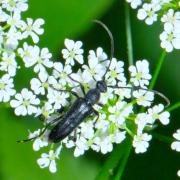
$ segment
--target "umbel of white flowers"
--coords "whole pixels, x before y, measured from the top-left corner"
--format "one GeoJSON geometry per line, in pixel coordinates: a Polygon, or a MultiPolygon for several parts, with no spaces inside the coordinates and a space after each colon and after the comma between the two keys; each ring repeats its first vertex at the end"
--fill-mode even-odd
{"type": "MultiPolygon", "coordinates": [[[[154,93],[147,90],[142,90],[142,89],[131,91],[131,89],[120,88],[123,86],[128,87],[134,86],[147,89],[151,76],[149,73],[149,64],[146,59],[137,61],[135,66],[129,66],[129,72],[131,77],[128,81],[124,73],[124,65],[123,61],[119,61],[115,58],[113,58],[108,72],[105,78],[107,84],[112,86],[116,85],[120,87],[118,89],[108,88],[107,92],[103,94],[100,99],[100,103],[104,104],[104,108],[97,105],[93,106],[100,114],[99,118],[95,124],[96,117],[90,117],[85,121],[69,136],[62,141],[59,147],[55,145],[51,148],[49,154],[43,153],[37,161],[41,168],[48,167],[51,172],[56,172],[56,166],[55,161],[59,156],[63,145],[68,148],[74,148],[74,156],[76,157],[82,155],[89,149],[105,154],[112,151],[114,143],[119,144],[129,135],[133,137],[133,145],[136,153],[144,153],[147,149],[152,136],[147,133],[147,128],[151,128],[159,121],[164,125],[169,124],[169,113],[164,111],[164,106],[161,104],[154,105],[154,93]],[[144,111],[137,113],[133,109],[138,106],[144,107],[144,111]]],[[[87,59],[88,61],[86,66],[84,63],[84,59],[83,55],[82,42],[65,39],[65,44],[66,48],[62,50],[63,58],[65,59],[64,63],[58,62],[53,62],[48,58],[46,59],[53,64],[51,76],[47,71],[48,67],[39,69],[37,77],[30,80],[31,90],[25,88],[19,93],[15,94],[14,98],[10,102],[11,106],[15,109],[15,114],[24,116],[34,114],[35,116],[42,115],[45,117],[45,123],[49,122],[59,115],[57,112],[61,107],[68,107],[73,103],[75,98],[68,93],[58,91],[58,89],[68,90],[72,90],[83,96],[76,80],[84,86],[86,91],[87,91],[95,86],[97,80],[102,79],[109,63],[108,57],[100,46],[96,51],[90,50],[87,59]],[[77,62],[83,65],[75,73],[73,69],[77,62]],[[44,96],[43,100],[40,104],[39,96],[44,96]]],[[[48,146],[47,138],[49,131],[47,130],[44,134],[34,140],[33,144],[33,148],[36,152],[45,146],[48,146]]],[[[42,130],[38,129],[37,131],[30,133],[29,138],[36,137],[42,130]]],[[[36,64],[33,64],[28,67],[36,67],[36,64]]]]}
{"type": "MultiPolygon", "coordinates": [[[[38,47],[39,35],[43,34],[44,30],[40,27],[44,24],[44,19],[38,19],[34,21],[29,17],[25,21],[21,19],[21,13],[28,9],[27,0],[2,0],[0,10],[0,22],[2,25],[0,28],[0,57],[1,55],[0,70],[5,73],[0,79],[0,102],[9,103],[17,116],[25,116],[29,115],[38,116],[40,115],[44,117],[44,124],[48,123],[55,117],[59,116],[58,111],[62,107],[68,107],[73,103],[74,99],[70,94],[58,91],[58,89],[71,90],[76,91],[81,97],[82,93],[76,83],[72,79],[80,82],[84,86],[86,91],[94,87],[97,81],[101,79],[109,63],[107,55],[100,46],[95,51],[90,49],[86,64],[84,61],[82,42],[65,39],[65,49],[62,50],[63,58],[63,63],[59,62],[53,62],[51,59],[52,56],[47,47],[43,48],[38,47]],[[15,89],[14,78],[21,67],[16,58],[23,60],[24,68],[32,68],[36,75],[30,81],[30,89],[25,87],[19,93],[15,89]],[[75,72],[73,67],[79,62],[82,66],[75,72]],[[31,43],[25,42],[30,39],[32,39],[31,43]],[[50,69],[53,73],[48,73],[50,69]]],[[[145,153],[152,137],[146,129],[150,129],[159,122],[164,125],[169,124],[169,113],[165,111],[162,104],[154,105],[154,93],[142,89],[131,91],[130,89],[120,88],[114,89],[108,88],[107,92],[102,95],[100,101],[105,106],[101,107],[97,105],[94,107],[100,114],[98,121],[95,124],[95,117],[91,117],[79,125],[77,130],[59,144],[51,146],[49,153],[43,153],[37,162],[41,168],[49,167],[51,173],[57,172],[55,159],[58,159],[63,146],[69,148],[74,148],[74,156],[78,156],[83,155],[89,149],[105,154],[112,151],[114,143],[119,144],[129,135],[133,138],[133,146],[136,153],[145,153]],[[136,106],[144,107],[142,112],[137,113],[134,110],[136,106]],[[76,138],[72,138],[75,134],[76,138]]],[[[122,62],[113,57],[111,65],[105,79],[108,85],[123,87],[125,86],[129,87],[133,86],[147,89],[151,78],[149,71],[149,64],[147,60],[138,60],[135,65],[129,67],[130,78],[129,80],[125,77],[123,60],[122,62]]],[[[47,138],[49,130],[33,141],[33,149],[37,151],[48,145],[47,138]]],[[[29,138],[36,137],[41,133],[41,128],[29,134],[29,138]]],[[[172,148],[177,150],[179,143],[172,144],[172,148]]],[[[175,136],[178,142],[178,136],[175,136]]]]}
{"type": "Polygon", "coordinates": [[[162,17],[160,19],[163,24],[164,28],[163,32],[160,34],[161,46],[163,48],[168,52],[172,52],[174,48],[175,49],[180,49],[180,9],[179,11],[180,4],[178,1],[168,0],[151,0],[147,2],[142,0],[125,0],[130,3],[132,8],[135,9],[139,7],[137,16],[139,20],[144,20],[147,25],[151,25],[158,20],[158,16],[162,17]]]}

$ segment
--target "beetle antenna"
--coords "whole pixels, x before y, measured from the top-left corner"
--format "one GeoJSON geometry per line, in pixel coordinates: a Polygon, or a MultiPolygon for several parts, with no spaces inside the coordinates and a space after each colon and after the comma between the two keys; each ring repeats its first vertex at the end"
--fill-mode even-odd
{"type": "Polygon", "coordinates": [[[17,143],[23,143],[31,141],[39,137],[41,137],[50,126],[55,123],[59,121],[58,120],[62,117],[58,117],[58,118],[53,119],[51,122],[45,125],[44,129],[41,130],[40,134],[34,137],[27,139],[17,141],[17,143]]]}
{"type": "Polygon", "coordinates": [[[41,130],[40,134],[34,137],[27,139],[17,141],[17,143],[23,143],[31,141],[37,138],[42,136],[45,132],[49,126],[50,125],[46,125],[42,131],[41,130]]]}
{"type": "MultiPolygon", "coordinates": [[[[166,101],[166,106],[164,107],[168,107],[170,105],[170,101],[165,95],[160,92],[155,90],[151,90],[143,88],[137,88],[133,87],[134,88],[136,88],[133,90],[143,90],[149,92],[147,91],[152,92],[160,97],[166,101]]],[[[126,86],[122,87],[116,86],[108,86],[106,87],[114,88],[118,88],[131,89],[132,91],[132,87],[127,87],[126,86]]]]}
{"type": "Polygon", "coordinates": [[[107,73],[108,72],[111,65],[112,59],[114,56],[114,39],[112,34],[108,27],[102,22],[98,20],[94,20],[92,21],[102,26],[106,31],[107,32],[110,39],[111,47],[110,64],[109,62],[109,64],[104,75],[103,76],[103,80],[105,80],[105,77],[107,73]]]}

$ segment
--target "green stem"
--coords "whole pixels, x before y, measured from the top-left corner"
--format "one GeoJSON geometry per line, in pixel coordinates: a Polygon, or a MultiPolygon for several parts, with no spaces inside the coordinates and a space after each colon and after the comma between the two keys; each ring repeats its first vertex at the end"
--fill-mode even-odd
{"type": "Polygon", "coordinates": [[[129,65],[133,65],[133,52],[132,37],[131,27],[130,16],[130,11],[129,6],[127,2],[125,2],[125,19],[126,33],[127,45],[128,55],[128,59],[129,65]]]}
{"type": "Polygon", "coordinates": [[[122,176],[124,171],[129,157],[132,147],[131,142],[132,144],[131,140],[128,139],[128,142],[126,150],[124,155],[121,161],[120,162],[119,167],[117,173],[115,177],[115,180],[120,180],[122,176]]]}
{"type": "Polygon", "coordinates": [[[126,127],[123,128],[127,131],[127,132],[133,139],[134,135],[131,131],[131,130],[126,127]]]}
{"type": "Polygon", "coordinates": [[[153,89],[157,80],[159,74],[164,60],[166,55],[166,54],[165,50],[164,50],[161,55],[158,62],[157,66],[153,75],[153,77],[149,87],[149,89],[153,89]]]}
{"type": "Polygon", "coordinates": [[[3,31],[10,27],[10,26],[11,25],[7,24],[3,27],[2,28],[3,31]]]}
{"type": "Polygon", "coordinates": [[[170,111],[168,112],[173,111],[177,109],[180,108],[180,102],[178,102],[166,109],[166,111],[168,111],[170,111]]]}
{"type": "Polygon", "coordinates": [[[6,52],[10,54],[13,53],[13,52],[3,48],[0,48],[0,51],[6,52]]]}

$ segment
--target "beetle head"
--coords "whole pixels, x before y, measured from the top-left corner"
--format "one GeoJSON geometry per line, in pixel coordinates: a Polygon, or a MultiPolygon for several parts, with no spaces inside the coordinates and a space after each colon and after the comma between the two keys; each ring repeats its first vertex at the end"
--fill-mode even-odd
{"type": "Polygon", "coordinates": [[[102,81],[98,81],[96,85],[96,87],[99,91],[103,93],[107,91],[107,86],[105,81],[103,79],[102,81]]]}

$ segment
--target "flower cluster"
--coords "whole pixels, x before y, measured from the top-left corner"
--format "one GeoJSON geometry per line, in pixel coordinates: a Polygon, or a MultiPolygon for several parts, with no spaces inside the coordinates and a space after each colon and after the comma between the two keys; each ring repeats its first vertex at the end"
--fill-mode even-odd
{"type": "MultiPolygon", "coordinates": [[[[147,60],[138,60],[135,65],[129,66],[129,72],[131,76],[129,80],[125,77],[123,61],[118,60],[115,58],[109,61],[108,57],[101,47],[97,48],[96,51],[90,50],[87,59],[87,66],[84,62],[84,59],[82,46],[82,42],[65,39],[65,49],[62,50],[62,54],[64,59],[64,63],[58,62],[53,62],[52,73],[50,76],[47,71],[40,71],[37,78],[33,78],[30,82],[33,94],[26,89],[26,94],[29,98],[25,99],[23,91],[15,96],[16,100],[12,100],[11,104],[15,109],[16,115],[22,115],[33,114],[36,116],[40,115],[44,117],[44,124],[54,124],[54,119],[63,115],[66,112],[59,112],[60,109],[67,109],[67,111],[77,97],[73,95],[72,91],[83,97],[83,93],[80,84],[84,87],[86,93],[91,89],[95,87],[98,80],[102,80],[105,73],[105,80],[108,86],[107,92],[101,94],[99,105],[97,104],[93,107],[99,114],[98,120],[96,114],[89,117],[83,122],[67,137],[61,142],[60,147],[56,144],[52,146],[48,154],[43,153],[41,157],[37,162],[43,168],[48,166],[51,172],[55,172],[56,167],[52,167],[60,152],[53,148],[59,148],[63,146],[69,148],[74,148],[74,156],[77,157],[84,154],[89,149],[105,154],[113,150],[113,144],[120,144],[129,134],[133,139],[133,145],[136,153],[142,153],[146,152],[152,137],[148,132],[159,122],[164,125],[169,124],[169,113],[164,110],[164,105],[160,104],[154,105],[154,92],[147,90],[151,77],[149,70],[149,64],[147,60]],[[83,64],[80,68],[75,71],[75,67],[76,63],[83,64]],[[44,97],[43,102],[39,103],[37,99],[39,96],[44,97]],[[13,104],[21,104],[19,108],[13,104]],[[26,103],[21,103],[24,98],[26,103]],[[109,65],[109,71],[105,72],[109,65]],[[137,109],[141,109],[138,114],[137,109]]],[[[29,134],[29,138],[36,137],[33,144],[33,148],[35,151],[39,150],[43,147],[49,145],[48,140],[49,129],[44,133],[40,133],[45,129],[43,128],[29,134]]]]}
{"type": "Polygon", "coordinates": [[[179,5],[179,1],[167,0],[151,0],[147,2],[146,1],[138,0],[125,0],[130,3],[132,8],[134,9],[139,8],[138,11],[137,16],[139,20],[144,20],[147,25],[151,25],[158,20],[158,16],[163,24],[164,28],[164,29],[160,36],[161,43],[161,47],[167,51],[165,52],[170,52],[174,49],[180,49],[180,16],[179,5]]]}
{"type": "Polygon", "coordinates": [[[53,64],[48,61],[51,55],[46,47],[40,50],[39,46],[33,45],[39,42],[39,35],[43,34],[44,30],[40,26],[44,24],[44,19],[38,19],[34,21],[30,18],[27,18],[25,21],[21,19],[21,13],[27,10],[28,8],[27,0],[17,0],[13,1],[9,0],[2,0],[0,3],[1,7],[0,8],[0,56],[1,60],[0,65],[0,70],[3,75],[0,79],[0,102],[8,102],[15,96],[16,100],[11,101],[11,106],[16,108],[16,115],[23,115],[35,113],[37,110],[37,106],[41,101],[35,97],[32,92],[24,88],[20,94],[18,93],[16,94],[14,79],[20,66],[21,62],[17,63],[17,59],[23,62],[26,67],[30,67],[34,66],[34,71],[37,72],[42,71],[44,66],[52,67],[53,64]],[[29,45],[24,41],[30,38],[32,39],[32,45],[29,45]],[[24,42],[23,47],[19,46],[24,42]],[[27,106],[29,108],[23,108],[27,106]]]}

